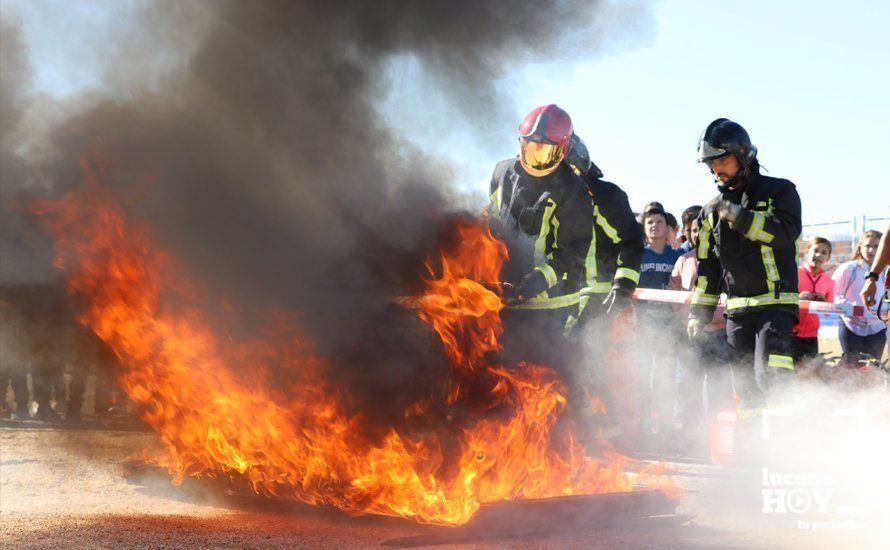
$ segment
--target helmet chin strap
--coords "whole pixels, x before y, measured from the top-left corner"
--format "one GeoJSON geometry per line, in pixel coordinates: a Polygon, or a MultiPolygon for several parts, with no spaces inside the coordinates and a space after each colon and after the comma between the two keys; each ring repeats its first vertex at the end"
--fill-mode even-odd
{"type": "Polygon", "coordinates": [[[731,179],[724,184],[719,178],[715,178],[715,183],[717,183],[719,192],[723,194],[731,191],[747,180],[751,173],[751,169],[750,164],[743,162],[743,160],[736,155],[737,158],[741,167],[731,179]]]}
{"type": "Polygon", "coordinates": [[[720,193],[727,193],[735,189],[744,179],[739,177],[742,175],[739,172],[728,181],[729,182],[723,183],[719,178],[715,179],[718,189],[720,193]]]}

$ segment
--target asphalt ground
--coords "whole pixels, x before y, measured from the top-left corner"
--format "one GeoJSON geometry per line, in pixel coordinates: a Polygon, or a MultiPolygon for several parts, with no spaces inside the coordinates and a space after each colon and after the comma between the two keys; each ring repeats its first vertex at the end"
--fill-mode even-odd
{"type": "Polygon", "coordinates": [[[468,533],[468,529],[424,526],[407,519],[369,516],[351,517],[337,510],[233,491],[211,480],[188,480],[180,486],[172,485],[166,472],[131,458],[135,453],[157,446],[154,435],[138,429],[138,424],[116,425],[85,423],[76,428],[61,428],[35,422],[5,422],[0,425],[0,548],[363,548],[379,546],[485,548],[885,548],[889,522],[886,514],[848,517],[803,515],[786,512],[764,514],[761,470],[717,467],[691,460],[672,458],[668,464],[685,490],[674,513],[651,518],[616,517],[604,524],[553,517],[550,527],[539,532],[523,532],[521,523],[468,533]]]}

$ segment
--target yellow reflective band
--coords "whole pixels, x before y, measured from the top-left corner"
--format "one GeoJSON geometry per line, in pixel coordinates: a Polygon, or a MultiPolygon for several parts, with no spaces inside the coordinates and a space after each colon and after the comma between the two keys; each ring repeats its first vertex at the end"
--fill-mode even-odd
{"type": "Polygon", "coordinates": [[[556,207],[556,203],[552,199],[548,199],[543,216],[541,229],[535,241],[534,256],[534,263],[537,265],[543,264],[546,259],[546,250],[547,240],[550,234],[551,228],[551,217],[556,207]]]}
{"type": "Polygon", "coordinates": [[[778,268],[775,261],[775,257],[772,248],[764,245],[761,245],[761,252],[762,258],[768,281],[768,288],[772,291],[774,288],[774,282],[780,280],[778,268]]]}
{"type": "Polygon", "coordinates": [[[618,267],[615,274],[615,279],[621,278],[625,278],[630,280],[635,283],[639,283],[640,272],[629,268],[622,267],[618,267]]]}
{"type": "Polygon", "coordinates": [[[757,241],[768,244],[772,242],[774,236],[763,229],[765,224],[766,218],[761,212],[753,212],[753,219],[749,230],[745,233],[745,237],[753,241],[757,241]]]}
{"type": "Polygon", "coordinates": [[[707,260],[710,247],[710,237],[712,226],[711,216],[703,218],[698,237],[697,256],[699,260],[707,260]]]}
{"type": "Polygon", "coordinates": [[[764,225],[765,219],[763,215],[758,212],[753,212],[752,222],[748,230],[744,235],[750,240],[756,240],[757,233],[762,230],[764,225]]]}
{"type": "Polygon", "coordinates": [[[593,294],[605,294],[610,292],[612,287],[612,282],[594,282],[579,291],[582,296],[585,296],[593,294]]]}
{"type": "Polygon", "coordinates": [[[542,273],[543,274],[548,285],[548,288],[554,286],[558,282],[558,278],[556,273],[553,267],[548,264],[544,264],[535,267],[534,269],[542,273]]]}
{"type": "Polygon", "coordinates": [[[593,225],[591,241],[585,261],[586,283],[589,285],[596,283],[597,270],[598,272],[596,257],[597,246],[596,233],[596,224],[593,225]]]}
{"type": "Polygon", "coordinates": [[[616,244],[620,243],[620,238],[617,231],[599,211],[598,206],[594,206],[594,215],[598,225],[602,228],[606,235],[616,244]]]}
{"type": "Polygon", "coordinates": [[[768,365],[769,367],[790,369],[793,370],[794,366],[792,357],[784,355],[770,354],[768,360],[768,365]]]}
{"type": "Polygon", "coordinates": [[[692,298],[691,303],[692,305],[715,306],[718,304],[719,298],[718,296],[701,293],[695,293],[692,298]]]}
{"type": "Polygon", "coordinates": [[[551,220],[554,248],[558,248],[559,240],[558,233],[560,224],[558,217],[554,215],[551,220]]]}
{"type": "Polygon", "coordinates": [[[762,415],[762,409],[758,408],[740,408],[737,410],[738,420],[744,420],[760,416],[762,415]]]}
{"type": "Polygon", "coordinates": [[[696,279],[695,291],[699,292],[703,294],[706,293],[707,286],[708,280],[707,276],[699,275],[696,279]]]}
{"type": "Polygon", "coordinates": [[[708,281],[707,276],[700,276],[697,277],[695,288],[693,290],[693,295],[691,303],[695,305],[716,306],[718,302],[718,296],[706,292],[708,281]]]}
{"type": "Polygon", "coordinates": [[[557,309],[570,306],[577,305],[580,299],[580,292],[570,294],[551,298],[547,297],[541,298],[537,297],[508,307],[508,309],[525,310],[536,310],[557,309]]]}
{"type": "Polygon", "coordinates": [[[726,310],[732,310],[750,307],[754,307],[774,305],[799,305],[799,295],[796,293],[780,293],[777,299],[774,293],[767,293],[767,294],[751,297],[739,297],[729,298],[726,303],[726,310]]]}
{"type": "Polygon", "coordinates": [[[590,300],[590,296],[581,295],[579,299],[578,318],[582,315],[590,300]]]}
{"type": "Polygon", "coordinates": [[[501,207],[501,189],[499,186],[490,196],[490,202],[493,206],[496,211],[500,211],[501,207]]]}
{"type": "Polygon", "coordinates": [[[575,315],[569,315],[569,316],[564,326],[563,335],[566,337],[570,337],[577,323],[578,319],[575,315]]]}

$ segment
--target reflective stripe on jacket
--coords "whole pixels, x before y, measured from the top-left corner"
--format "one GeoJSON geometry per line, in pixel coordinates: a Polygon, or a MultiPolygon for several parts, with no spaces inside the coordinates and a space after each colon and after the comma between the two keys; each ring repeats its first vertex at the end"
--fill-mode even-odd
{"type": "MultiPolygon", "coordinates": [[[[503,231],[524,234],[533,240],[532,265],[527,266],[528,274],[535,277],[538,282],[534,287],[533,298],[514,308],[518,309],[551,309],[574,306],[579,303],[582,291],[586,292],[588,257],[594,232],[594,207],[586,183],[563,163],[553,174],[539,178],[528,175],[522,168],[517,157],[498,163],[493,172],[490,189],[490,215],[501,222],[503,231]]],[[[511,261],[521,261],[522,255],[511,252],[511,261]]]]}
{"type": "Polygon", "coordinates": [[[754,173],[741,188],[721,194],[704,207],[699,217],[699,272],[693,296],[693,315],[709,320],[721,290],[727,294],[726,314],[730,317],[766,308],[786,310],[798,315],[797,241],[801,233],[801,202],[795,187],[790,181],[754,173]],[[718,218],[716,208],[722,198],[741,205],[742,210],[734,226],[718,218]]]}

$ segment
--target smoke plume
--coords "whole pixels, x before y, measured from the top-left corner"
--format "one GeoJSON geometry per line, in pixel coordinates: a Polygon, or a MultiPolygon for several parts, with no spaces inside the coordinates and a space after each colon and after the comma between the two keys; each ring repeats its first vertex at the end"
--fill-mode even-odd
{"type": "Polygon", "coordinates": [[[207,287],[229,297],[247,332],[255,316],[270,307],[298,310],[323,353],[337,359],[338,377],[396,415],[417,396],[406,395],[412,382],[445,368],[427,329],[418,326],[414,314],[394,306],[391,298],[417,290],[424,260],[432,256],[458,200],[451,184],[454,176],[442,158],[428,156],[387,126],[377,107],[386,87],[386,63],[396,55],[412,54],[443,88],[436,91],[460,105],[461,111],[480,133],[514,114],[499,94],[495,82],[523,61],[545,61],[598,42],[583,31],[596,23],[602,8],[597,2],[543,1],[469,2],[359,1],[302,2],[269,0],[259,3],[224,1],[197,3],[159,2],[146,5],[124,41],[110,49],[106,77],[111,93],[95,93],[55,107],[51,125],[45,115],[23,114],[36,106],[24,96],[29,72],[21,39],[14,25],[3,23],[2,136],[2,182],[4,207],[2,284],[6,289],[55,280],[49,243],[20,207],[35,197],[54,197],[82,182],[80,160],[86,157],[101,168],[103,184],[123,196],[132,215],[150,223],[159,241],[207,287]]]}

